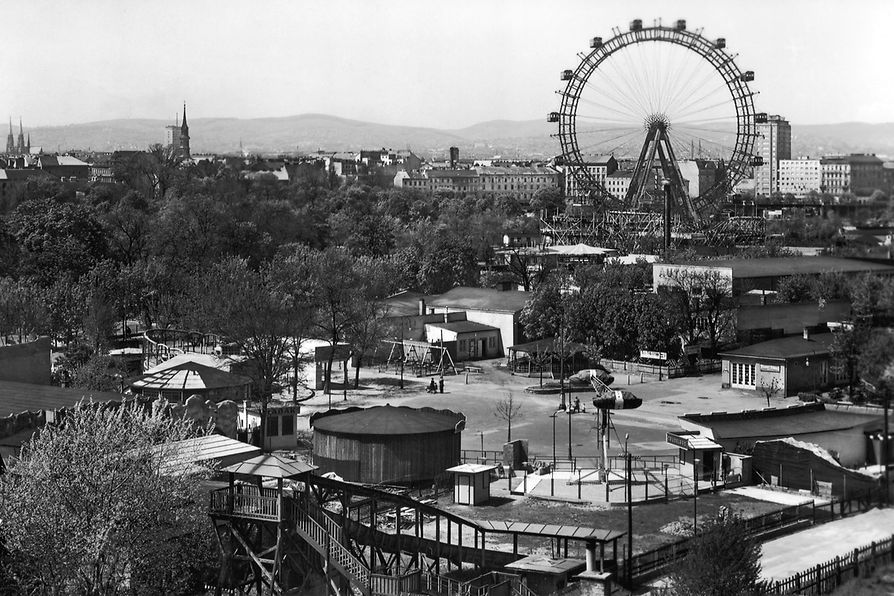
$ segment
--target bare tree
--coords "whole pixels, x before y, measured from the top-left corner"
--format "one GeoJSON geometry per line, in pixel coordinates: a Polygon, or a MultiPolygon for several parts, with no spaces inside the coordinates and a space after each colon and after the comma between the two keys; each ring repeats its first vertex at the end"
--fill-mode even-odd
{"type": "Polygon", "coordinates": [[[508,426],[507,431],[507,442],[511,441],[512,424],[513,420],[522,417],[521,411],[522,405],[514,400],[513,394],[507,391],[506,397],[497,403],[493,414],[499,419],[506,421],[508,426]]]}
{"type": "Polygon", "coordinates": [[[770,403],[770,399],[781,390],[778,379],[774,377],[769,385],[766,384],[762,381],[759,387],[760,390],[765,397],[767,402],[767,407],[771,407],[770,403]]]}

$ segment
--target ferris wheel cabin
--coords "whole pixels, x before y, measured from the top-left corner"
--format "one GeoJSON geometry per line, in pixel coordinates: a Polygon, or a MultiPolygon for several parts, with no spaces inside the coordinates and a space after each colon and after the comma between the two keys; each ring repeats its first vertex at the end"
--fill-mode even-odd
{"type": "Polygon", "coordinates": [[[602,46],[603,44],[603,38],[601,37],[593,37],[590,41],[589,47],[592,49],[596,49],[602,46]]]}
{"type": "Polygon", "coordinates": [[[640,19],[636,19],[632,21],[631,21],[629,29],[631,30],[629,31],[638,31],[642,29],[642,20],[640,19]]]}
{"type": "Polygon", "coordinates": [[[679,31],[685,31],[686,29],[686,20],[682,19],[678,20],[677,20],[675,25],[675,29],[679,31]]]}

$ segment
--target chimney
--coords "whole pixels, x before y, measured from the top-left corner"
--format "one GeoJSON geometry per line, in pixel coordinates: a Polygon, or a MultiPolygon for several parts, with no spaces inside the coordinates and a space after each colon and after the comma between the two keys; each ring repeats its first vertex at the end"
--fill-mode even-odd
{"type": "Polygon", "coordinates": [[[803,330],[803,338],[806,342],[806,340],[810,340],[810,331],[808,327],[804,327],[803,330]]]}
{"type": "Polygon", "coordinates": [[[418,304],[418,315],[423,317],[426,313],[425,304],[425,300],[423,299],[419,299],[418,304]]]}

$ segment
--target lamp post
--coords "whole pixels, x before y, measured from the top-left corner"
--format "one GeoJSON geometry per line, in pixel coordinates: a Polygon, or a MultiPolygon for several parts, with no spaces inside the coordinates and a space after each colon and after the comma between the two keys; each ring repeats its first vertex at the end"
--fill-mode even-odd
{"type": "Polygon", "coordinates": [[[568,458],[570,462],[573,459],[572,446],[572,409],[570,406],[570,400],[567,408],[568,420],[568,458]]]}
{"type": "Polygon", "coordinates": [[[551,491],[550,495],[554,497],[554,475],[556,464],[556,430],[555,423],[558,412],[564,408],[558,409],[550,416],[552,419],[552,448],[552,468],[550,476],[550,487],[551,491]]]}
{"type": "Polygon", "coordinates": [[[694,491],[693,508],[693,536],[695,536],[697,532],[697,507],[698,485],[698,467],[700,463],[700,458],[693,458],[694,491]]]}
{"type": "Polygon", "coordinates": [[[632,466],[631,455],[627,448],[627,441],[629,438],[629,433],[625,435],[626,476],[627,502],[627,558],[626,565],[628,586],[631,582],[632,578],[632,549],[633,545],[632,516],[632,466]]]}

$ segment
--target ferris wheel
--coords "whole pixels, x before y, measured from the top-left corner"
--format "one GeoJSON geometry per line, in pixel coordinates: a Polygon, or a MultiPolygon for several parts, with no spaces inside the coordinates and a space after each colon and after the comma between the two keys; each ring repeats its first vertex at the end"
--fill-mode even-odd
{"type": "Polygon", "coordinates": [[[614,28],[614,36],[606,41],[597,36],[590,41],[590,53],[578,53],[580,63],[575,70],[562,71],[561,111],[549,113],[548,121],[558,123],[561,153],[556,162],[566,167],[566,176],[573,176],[577,193],[596,204],[643,210],[666,193],[680,218],[700,223],[715,214],[718,201],[750,173],[752,167],[762,163],[753,153],[757,124],[768,121],[766,114],[754,114],[753,93],[747,85],[755,78],[752,71],[740,71],[734,61],[737,55],[727,53],[725,39],[707,39],[700,30],[688,31],[684,19],[665,27],[658,21],[651,27],[643,27],[641,20],[633,20],[627,32],[614,28]]]}

